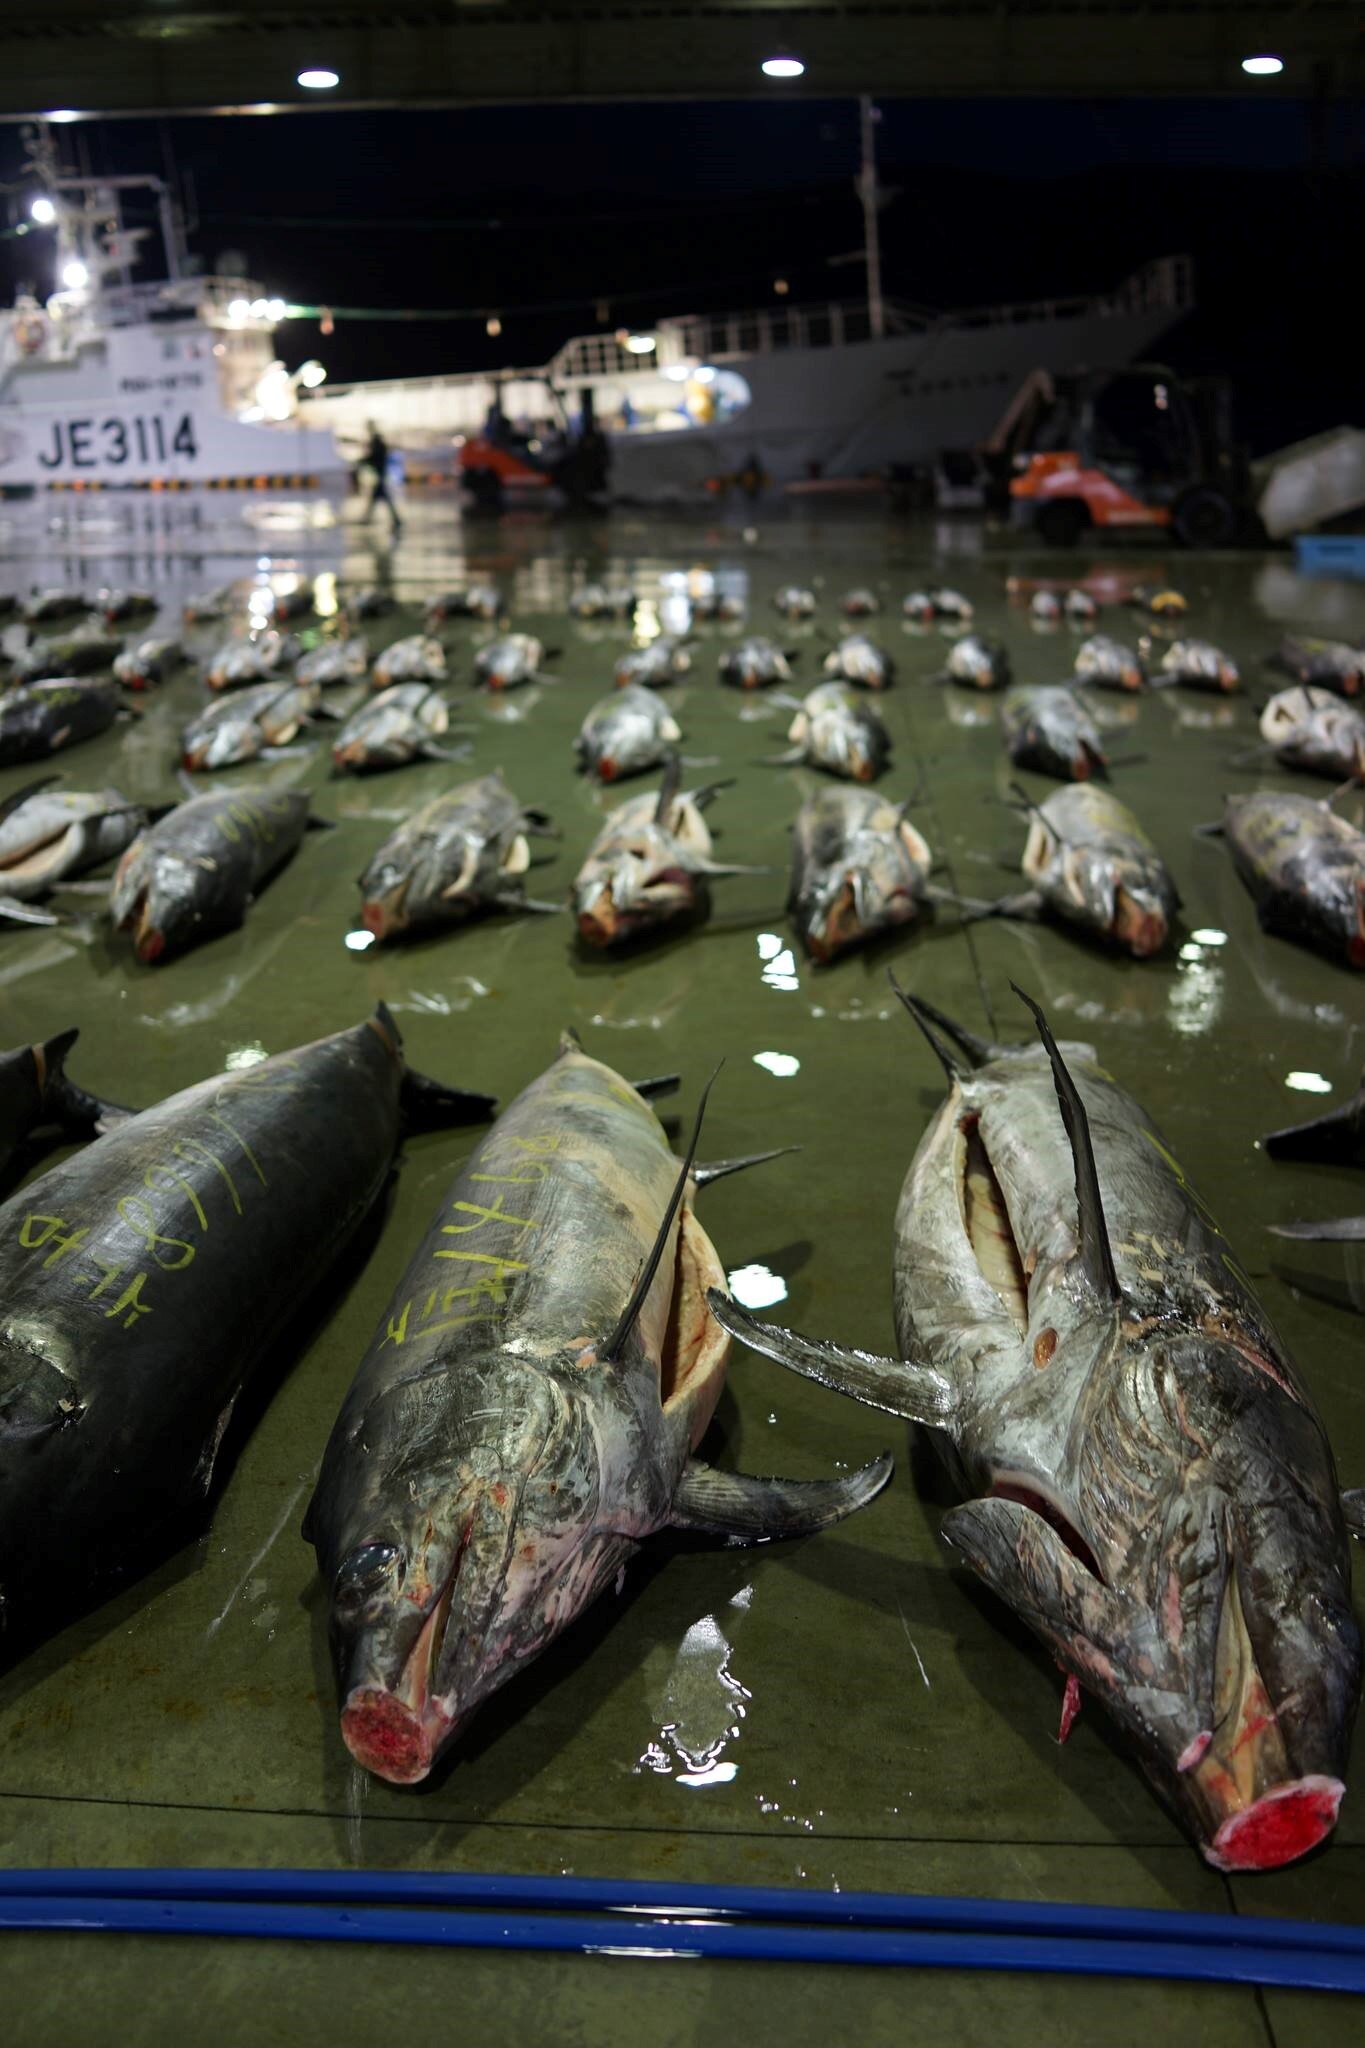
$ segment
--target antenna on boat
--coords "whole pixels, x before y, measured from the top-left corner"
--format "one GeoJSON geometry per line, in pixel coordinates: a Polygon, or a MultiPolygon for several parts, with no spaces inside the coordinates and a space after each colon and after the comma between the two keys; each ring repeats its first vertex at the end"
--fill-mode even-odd
{"type": "Polygon", "coordinates": [[[882,290],[878,206],[878,188],[875,155],[875,125],[880,116],[870,95],[860,95],[861,166],[857,184],[863,211],[869,327],[872,338],[881,338],[886,330],[882,290]]]}

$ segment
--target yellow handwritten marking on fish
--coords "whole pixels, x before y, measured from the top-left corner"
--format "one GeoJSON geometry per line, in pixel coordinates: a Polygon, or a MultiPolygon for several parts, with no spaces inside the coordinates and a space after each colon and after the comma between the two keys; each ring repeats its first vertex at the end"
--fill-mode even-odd
{"type": "Polygon", "coordinates": [[[165,1186],[165,1179],[180,1187],[193,1210],[201,1230],[207,1231],[209,1227],[207,1216],[192,1183],[171,1167],[152,1166],[143,1173],[143,1185],[151,1191],[156,1192],[158,1185],[165,1186]],[[157,1175],[162,1175],[166,1178],[158,1184],[157,1175]]]}
{"type": "MultiPolygon", "coordinates": [[[[435,1312],[437,1297],[434,1291],[428,1295],[419,1316],[426,1326],[414,1335],[427,1336],[473,1323],[489,1321],[487,1312],[473,1311],[450,1316],[449,1311],[455,1299],[478,1294],[478,1289],[452,1288],[439,1298],[444,1320],[433,1323],[425,1321],[435,1312]]],[[[398,1347],[408,1340],[410,1316],[414,1303],[409,1299],[396,1316],[389,1317],[381,1346],[391,1342],[398,1347]]]]}
{"type": "Polygon", "coordinates": [[[400,1346],[406,1341],[408,1322],[412,1304],[410,1300],[403,1306],[401,1313],[397,1318],[391,1315],[388,1320],[385,1337],[382,1342],[391,1342],[400,1346]]]}
{"type": "Polygon", "coordinates": [[[56,1216],[28,1213],[19,1230],[19,1244],[26,1249],[37,1249],[51,1242],[55,1246],[42,1263],[43,1271],[53,1266],[71,1250],[77,1248],[89,1234],[89,1226],[74,1230],[65,1220],[56,1216]]]}
{"type": "Polygon", "coordinates": [[[107,1319],[119,1318],[126,1310],[130,1312],[124,1317],[123,1326],[126,1330],[133,1327],[138,1318],[151,1312],[151,1305],[142,1301],[140,1292],[147,1277],[146,1271],[139,1271],[125,1293],[104,1313],[107,1319]]]}
{"type": "Polygon", "coordinates": [[[1252,1284],[1249,1277],[1231,1251],[1224,1251],[1221,1256],[1224,1267],[1237,1283],[1245,1288],[1248,1292],[1252,1292],[1252,1284]]]}
{"type": "Polygon", "coordinates": [[[219,1108],[215,1107],[209,1113],[210,1121],[223,1127],[234,1140],[244,1154],[263,1187],[269,1184],[264,1173],[251,1148],[241,1136],[229,1120],[224,1116],[219,1108]]]}
{"type": "Polygon", "coordinates": [[[527,1139],[510,1134],[507,1141],[522,1150],[534,1153],[553,1153],[559,1151],[562,1145],[562,1137],[558,1134],[544,1134],[527,1139]]]}
{"type": "Polygon", "coordinates": [[[528,1169],[523,1173],[471,1173],[468,1177],[471,1182],[495,1184],[526,1185],[538,1185],[550,1177],[550,1167],[542,1161],[530,1160],[519,1163],[528,1169]]]}
{"type": "Polygon", "coordinates": [[[195,1164],[195,1154],[200,1155],[201,1160],[210,1163],[218,1172],[226,1186],[235,1211],[239,1217],[243,1212],[241,1200],[232,1176],[215,1153],[201,1141],[192,1137],[186,1137],[177,1141],[172,1147],[172,1155],[195,1164]]]}
{"type": "Polygon", "coordinates": [[[528,1269],[527,1262],[516,1260],[493,1254],[457,1249],[440,1249],[433,1254],[437,1258],[466,1261],[492,1265],[500,1269],[524,1271],[528,1269]]]}
{"type": "Polygon", "coordinates": [[[126,1268],[125,1261],[108,1261],[93,1252],[85,1255],[99,1270],[102,1276],[90,1290],[89,1299],[96,1300],[110,1284],[121,1277],[126,1268]]]}
{"type": "Polygon", "coordinates": [[[177,1271],[187,1266],[195,1258],[195,1247],[187,1241],[177,1239],[157,1231],[155,1210],[141,1196],[128,1196],[119,1199],[115,1205],[118,1214],[127,1227],[141,1238],[162,1271],[177,1271]],[[164,1257],[159,1246],[173,1247],[180,1257],[164,1257]]]}
{"type": "Polygon", "coordinates": [[[479,1220],[466,1224],[449,1224],[442,1227],[443,1234],[463,1234],[482,1228],[486,1222],[504,1223],[526,1229],[537,1230],[541,1227],[534,1219],[524,1219],[505,1212],[501,1206],[503,1197],[499,1194],[490,1208],[462,1200],[455,1201],[451,1206],[453,1211],[474,1215],[479,1220]]]}

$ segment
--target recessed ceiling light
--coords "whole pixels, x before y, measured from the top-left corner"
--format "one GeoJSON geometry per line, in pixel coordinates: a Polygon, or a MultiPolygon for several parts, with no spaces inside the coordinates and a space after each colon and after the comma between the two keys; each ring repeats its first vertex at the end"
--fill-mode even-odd
{"type": "Polygon", "coordinates": [[[1285,67],[1282,59],[1272,54],[1263,54],[1243,58],[1241,67],[1246,74],[1254,76],[1272,76],[1281,73],[1285,67]]]}
{"type": "Polygon", "coordinates": [[[765,76],[776,79],[794,79],[804,75],[805,65],[798,57],[787,54],[770,57],[762,61],[761,70],[765,76]]]}
{"type": "Polygon", "coordinates": [[[297,83],[300,87],[311,90],[329,90],[335,88],[340,82],[339,75],[334,69],[320,67],[302,70],[297,77],[297,83]]]}

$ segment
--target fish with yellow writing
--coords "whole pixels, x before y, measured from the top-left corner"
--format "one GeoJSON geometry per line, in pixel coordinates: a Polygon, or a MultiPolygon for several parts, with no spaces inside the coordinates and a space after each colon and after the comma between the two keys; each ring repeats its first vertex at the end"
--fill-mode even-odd
{"type": "Polygon", "coordinates": [[[123,1121],[0,1205],[0,1287],[6,1307],[0,1334],[0,1611],[8,1644],[61,1619],[88,1597],[97,1574],[142,1563],[204,1505],[233,1406],[286,1327],[327,1275],[387,1184],[404,1127],[471,1122],[492,1113],[492,1102],[411,1073],[397,1030],[382,1004],[370,1021],[239,1071],[216,1074],[123,1121]]]}
{"type": "Polygon", "coordinates": [[[158,962],[241,924],[255,895],[294,854],[307,830],[325,825],[311,816],[306,793],[245,789],[232,792],[210,792],[178,805],[139,836],[124,852],[111,886],[110,912],[115,928],[131,933],[137,957],[145,963],[158,962]]]}
{"type": "Polygon", "coordinates": [[[695,1456],[723,1389],[729,1344],[704,1301],[724,1269],[693,1208],[698,1188],[755,1160],[695,1161],[697,1134],[680,1164],[646,1097],[566,1035],[556,1061],[518,1096],[462,1167],[380,1320],[332,1431],[305,1524],[328,1600],[344,1743],[359,1764],[394,1783],[418,1783],[483,1703],[607,1589],[645,1539],[671,1526],[744,1542],[805,1534],[839,1521],[879,1493],[893,1469],[889,1455],[836,1478],[790,1482],[716,1470],[695,1456]]]}

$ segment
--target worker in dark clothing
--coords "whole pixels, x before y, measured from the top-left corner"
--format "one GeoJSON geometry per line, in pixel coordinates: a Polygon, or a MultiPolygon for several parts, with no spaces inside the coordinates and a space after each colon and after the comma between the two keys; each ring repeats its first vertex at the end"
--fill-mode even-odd
{"type": "Polygon", "coordinates": [[[374,423],[370,422],[368,426],[369,439],[364,460],[373,473],[374,480],[366,516],[372,518],[381,502],[388,508],[392,522],[392,531],[396,536],[402,529],[402,520],[388,488],[389,449],[387,442],[374,423]]]}

